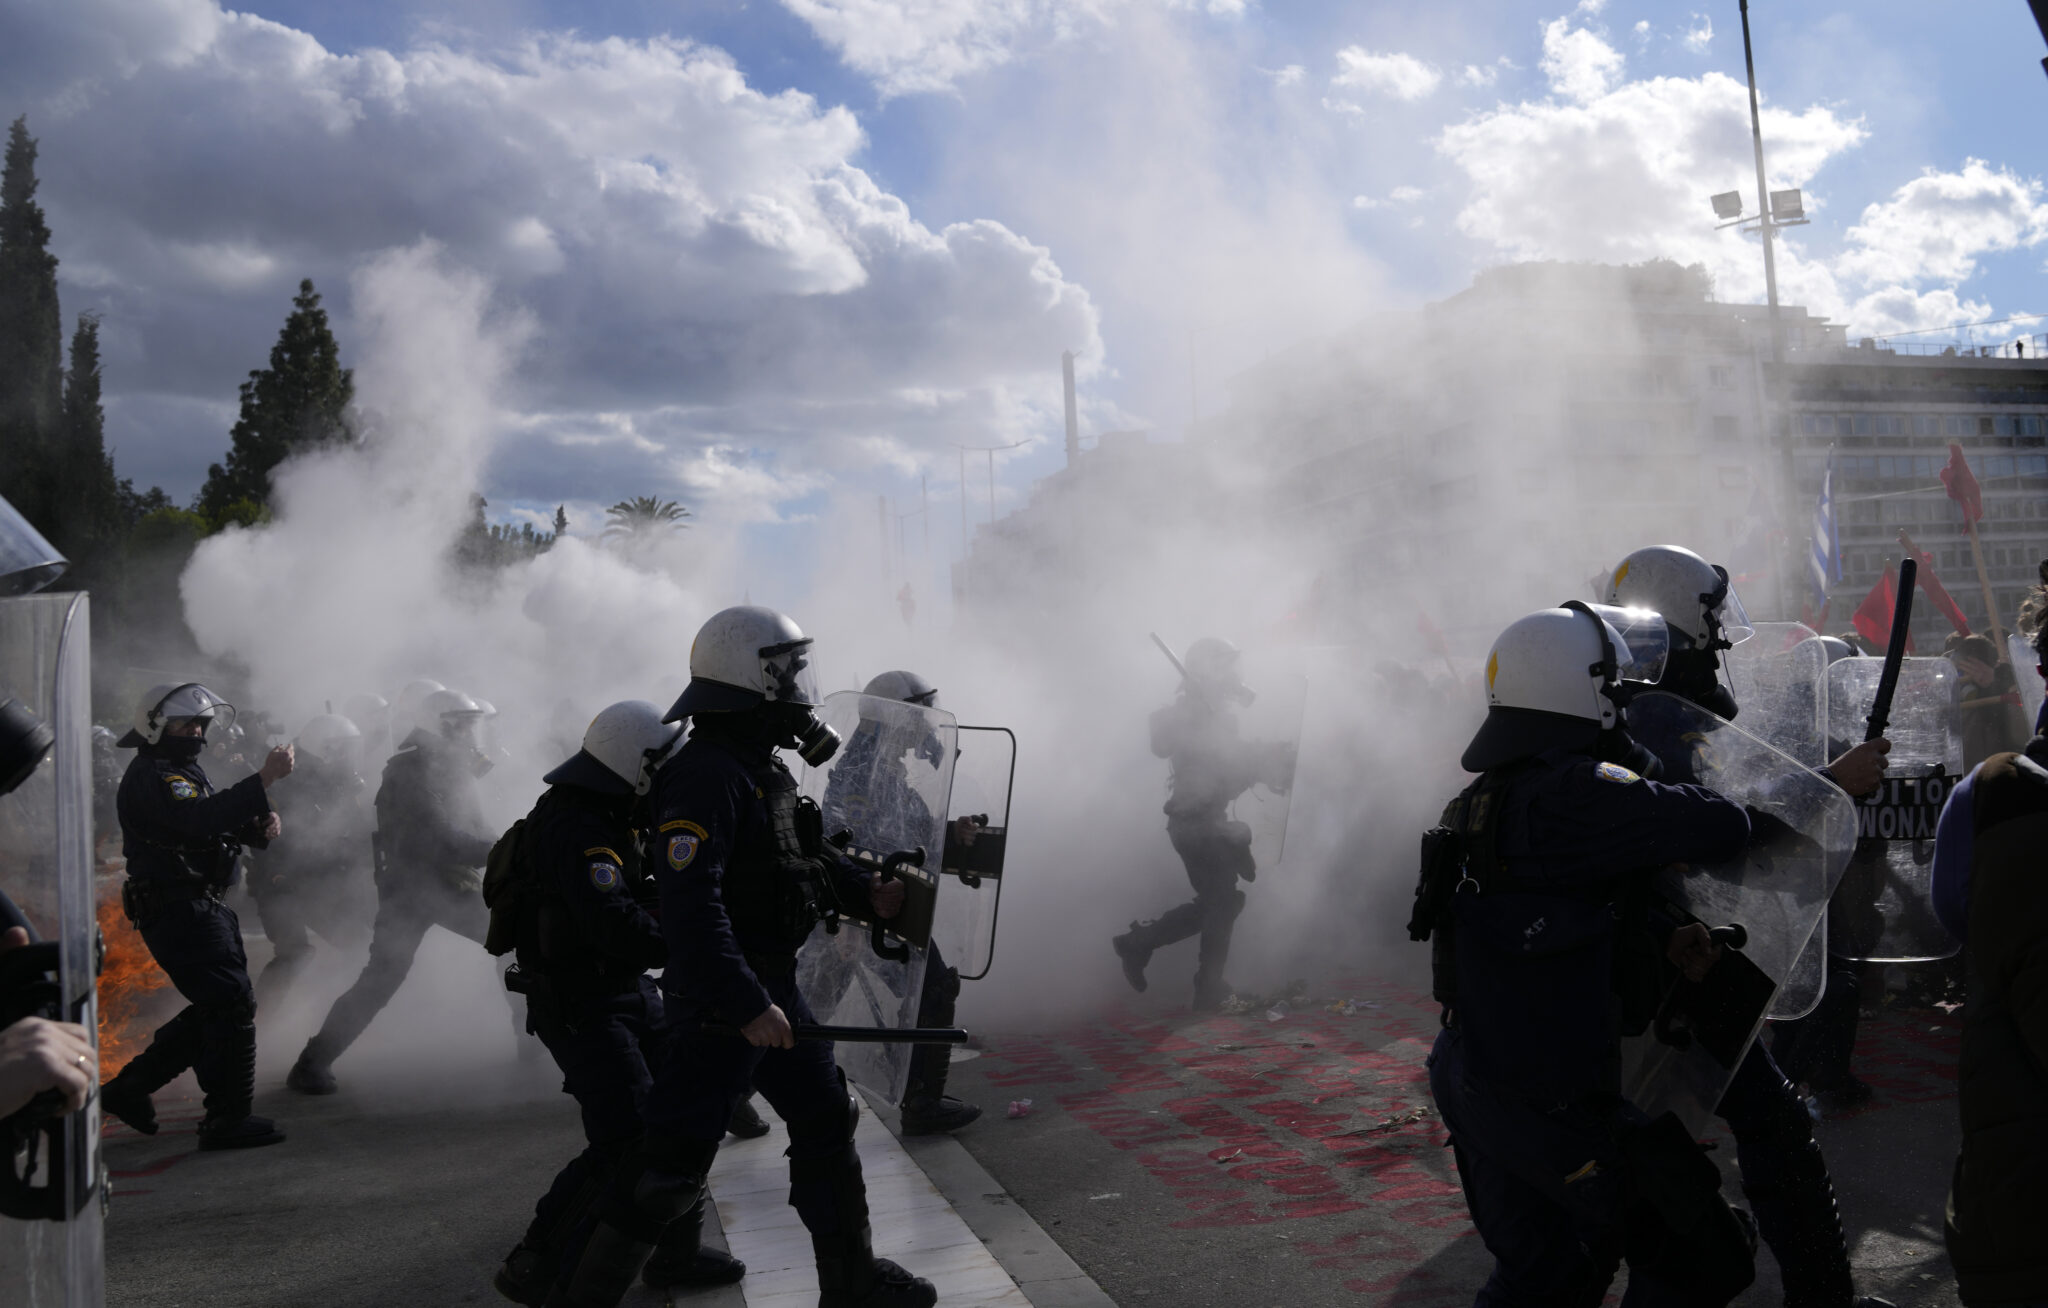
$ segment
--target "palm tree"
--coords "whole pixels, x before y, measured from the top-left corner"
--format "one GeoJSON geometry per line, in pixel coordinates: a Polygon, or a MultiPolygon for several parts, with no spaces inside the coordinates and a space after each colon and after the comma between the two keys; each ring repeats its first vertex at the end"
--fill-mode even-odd
{"type": "Polygon", "coordinates": [[[688,526],[684,520],[691,516],[690,510],[673,501],[664,501],[652,496],[643,496],[613,504],[607,511],[607,522],[600,539],[607,543],[616,543],[630,551],[649,546],[688,526]]]}

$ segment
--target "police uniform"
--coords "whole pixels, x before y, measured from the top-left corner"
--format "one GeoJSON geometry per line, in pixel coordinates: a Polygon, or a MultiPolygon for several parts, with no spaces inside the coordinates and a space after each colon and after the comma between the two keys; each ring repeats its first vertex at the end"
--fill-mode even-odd
{"type": "Polygon", "coordinates": [[[564,1293],[551,1304],[614,1304],[624,1289],[618,1273],[634,1266],[668,1223],[702,1200],[703,1185],[736,1104],[752,1091],[764,1097],[789,1128],[790,1199],[813,1240],[823,1304],[859,1303],[898,1268],[872,1255],[864,1182],[853,1138],[858,1111],[828,1041],[799,1041],[793,1049],[755,1047],[736,1030],[778,1005],[793,1026],[815,1020],[796,984],[796,953],[818,920],[818,898],[865,896],[867,880],[824,845],[817,814],[802,831],[796,782],[750,714],[722,713],[696,717],[688,742],[658,771],[651,796],[659,858],[654,867],[667,954],[662,986],[672,1027],[645,1109],[647,1139],[638,1171],[626,1169],[564,1293]]]}
{"type": "MultiPolygon", "coordinates": [[[[1626,1029],[1640,1030],[1654,1004],[1659,940],[1644,918],[1639,888],[1648,873],[1670,863],[1734,858],[1749,835],[1743,808],[1700,787],[1664,785],[1578,752],[1551,750],[1485,774],[1447,812],[1444,826],[1493,854],[1472,856],[1470,879],[1452,898],[1454,929],[1439,938],[1439,998],[1446,1002],[1445,1024],[1429,1057],[1430,1086],[1449,1132],[1472,1219],[1497,1265],[1477,1301],[1481,1305],[1597,1305],[1622,1258],[1631,1260],[1629,1303],[1696,1303],[1697,1291],[1677,1269],[1636,1260],[1653,1177],[1638,1155],[1646,1122],[1619,1094],[1619,1039],[1626,1029]]],[[[1696,1198],[1713,1209],[1715,1177],[1696,1198]]]]}
{"type": "Polygon", "coordinates": [[[558,781],[541,798],[525,821],[518,854],[529,866],[533,892],[523,901],[515,948],[527,1003],[527,1029],[542,1041],[564,1075],[564,1089],[579,1105],[587,1147],[555,1177],[507,1270],[524,1291],[544,1291],[554,1280],[564,1253],[590,1215],[641,1131],[641,1112],[665,1038],[662,997],[646,971],[662,964],[667,954],[661,931],[648,909],[652,896],[627,817],[631,794],[612,796],[558,781]]]}
{"type": "Polygon", "coordinates": [[[272,809],[262,780],[254,774],[216,793],[198,757],[178,758],[179,747],[198,745],[197,738],[166,737],[158,745],[142,744],[122,778],[116,801],[127,864],[124,906],[158,965],[188,1003],[103,1090],[106,1107],[150,1134],[156,1125],[146,1098],[188,1068],[194,1070],[205,1097],[201,1139],[249,1119],[254,1085],[256,1004],[237,916],[224,902],[243,844],[263,845],[261,829],[272,809]]]}
{"type": "MultiPolygon", "coordinates": [[[[1741,1180],[1760,1234],[1779,1264],[1788,1305],[1848,1305],[1855,1295],[1845,1238],[1825,1157],[1813,1134],[1811,1113],[1761,1038],[1751,1044],[1715,1110],[1735,1136],[1741,1180]]],[[[1675,702],[1654,696],[1636,701],[1630,708],[1630,733],[1657,758],[1662,780],[1690,785],[1697,782],[1701,755],[1712,748],[1711,737],[1688,729],[1697,719],[1671,711],[1675,702]]]]}
{"type": "Polygon", "coordinates": [[[302,753],[294,773],[294,782],[278,800],[282,837],[250,862],[246,884],[274,954],[255,982],[264,1001],[274,1003],[289,987],[314,954],[309,932],[345,949],[357,946],[367,932],[371,912],[366,872],[370,857],[370,829],[358,797],[365,783],[350,766],[327,763],[302,753]]]}
{"type": "Polygon", "coordinates": [[[495,841],[485,834],[476,778],[482,758],[474,749],[418,728],[386,763],[375,801],[380,852],[376,872],[378,902],[368,961],[355,984],[335,1001],[320,1031],[309,1041],[288,1082],[295,1088],[320,1093],[332,1091],[331,1063],[350,1047],[403,984],[428,929],[435,925],[482,943],[489,923],[480,892],[480,870],[495,841]]]}
{"type": "Polygon", "coordinates": [[[1227,817],[1228,804],[1267,776],[1273,750],[1242,739],[1234,713],[1211,705],[1200,694],[1183,694],[1176,703],[1154,713],[1151,723],[1152,751],[1171,762],[1171,793],[1165,807],[1168,837],[1184,864],[1196,898],[1149,922],[1137,923],[1115,942],[1135,985],[1152,951],[1199,935],[1195,1007],[1212,1008],[1227,996],[1224,974],[1235,921],[1246,903],[1237,881],[1255,878],[1250,827],[1227,817]]]}

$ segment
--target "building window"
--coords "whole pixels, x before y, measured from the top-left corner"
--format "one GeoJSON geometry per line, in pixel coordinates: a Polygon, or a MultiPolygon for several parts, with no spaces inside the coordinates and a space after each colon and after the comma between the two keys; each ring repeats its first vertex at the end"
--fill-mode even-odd
{"type": "Polygon", "coordinates": [[[1708,370],[1708,380],[1711,388],[1725,390],[1734,389],[1734,372],[1732,366],[1724,365],[1709,365],[1708,370]]]}
{"type": "Polygon", "coordinates": [[[1940,435],[1941,420],[1938,415],[1919,415],[1915,421],[1916,434],[1923,437],[1934,437],[1940,435]]]}
{"type": "Polygon", "coordinates": [[[2041,425],[2041,420],[2038,416],[2028,415],[2020,418],[2020,434],[2027,436],[2038,436],[2042,434],[2041,425]]]}
{"type": "Polygon", "coordinates": [[[1993,417],[1987,415],[1977,417],[1977,434],[1981,436],[1995,435],[1995,421],[1993,417]]]}
{"type": "Polygon", "coordinates": [[[1966,417],[1958,415],[1948,415],[1943,420],[1943,434],[1950,437],[1957,437],[1967,434],[1966,428],[1969,421],[1966,417]]]}
{"type": "Polygon", "coordinates": [[[1735,417],[1728,415],[1714,415],[1712,422],[1713,438],[1718,441],[1734,441],[1738,434],[1738,423],[1735,417]]]}

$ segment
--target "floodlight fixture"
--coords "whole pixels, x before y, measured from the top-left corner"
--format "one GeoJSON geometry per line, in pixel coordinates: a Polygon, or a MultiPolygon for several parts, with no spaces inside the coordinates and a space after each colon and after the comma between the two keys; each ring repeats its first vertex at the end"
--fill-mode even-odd
{"type": "Polygon", "coordinates": [[[1788,190],[1772,191],[1769,196],[1773,220],[1781,223],[1802,220],[1804,216],[1803,211],[1803,199],[1801,189],[1796,188],[1788,190]]]}
{"type": "Polygon", "coordinates": [[[1738,190],[1712,195],[1711,201],[1716,217],[1722,219],[1730,219],[1739,218],[1742,213],[1742,196],[1738,190]]]}

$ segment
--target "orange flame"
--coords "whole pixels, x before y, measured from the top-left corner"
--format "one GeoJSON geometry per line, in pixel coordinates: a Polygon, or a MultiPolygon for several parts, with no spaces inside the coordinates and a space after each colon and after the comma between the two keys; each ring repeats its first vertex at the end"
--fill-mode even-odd
{"type": "Polygon", "coordinates": [[[159,1006],[153,998],[170,984],[122,907],[119,889],[126,877],[113,877],[102,880],[95,914],[105,942],[105,959],[97,990],[98,1004],[99,1067],[102,1079],[110,1078],[146,1046],[152,1034],[159,1006]]]}

